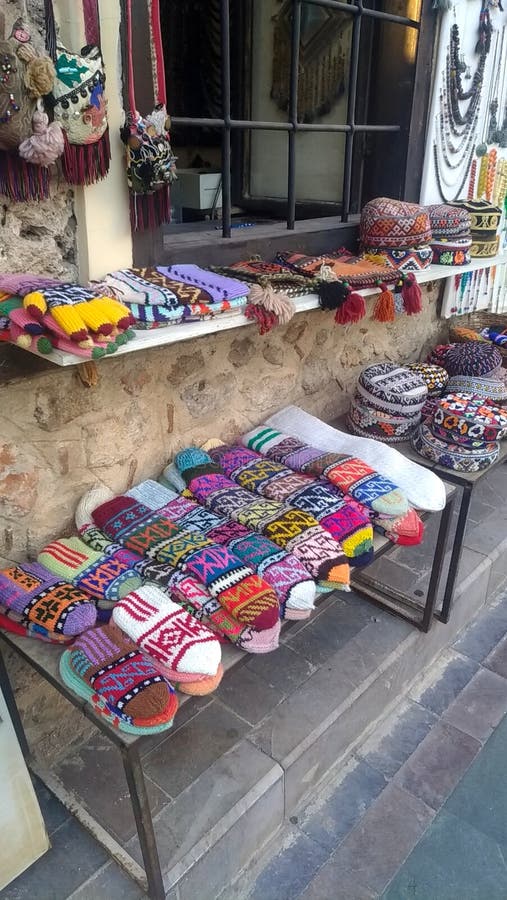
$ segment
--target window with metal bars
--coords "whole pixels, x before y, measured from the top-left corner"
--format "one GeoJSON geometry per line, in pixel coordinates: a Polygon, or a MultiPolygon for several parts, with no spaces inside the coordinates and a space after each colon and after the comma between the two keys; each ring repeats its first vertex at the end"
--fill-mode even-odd
{"type": "MultiPolygon", "coordinates": [[[[222,237],[230,237],[238,213],[284,220],[288,229],[294,229],[296,220],[332,214],[345,224],[359,210],[363,202],[374,195],[407,196],[407,167],[413,165],[408,137],[414,120],[414,94],[417,90],[416,64],[420,33],[420,0],[355,0],[349,4],[338,0],[161,0],[161,8],[173,144],[195,170],[204,159],[219,175],[222,237]]],[[[419,137],[425,113],[418,112],[419,137]]]]}

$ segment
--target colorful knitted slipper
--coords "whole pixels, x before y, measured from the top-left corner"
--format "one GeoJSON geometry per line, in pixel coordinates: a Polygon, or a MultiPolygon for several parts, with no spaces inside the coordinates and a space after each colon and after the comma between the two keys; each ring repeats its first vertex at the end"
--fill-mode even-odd
{"type": "Polygon", "coordinates": [[[132,567],[131,555],[121,547],[108,553],[101,553],[93,550],[77,537],[54,540],[42,550],[38,557],[38,561],[54,574],[71,582],[97,599],[97,606],[104,611],[112,609],[116,601],[142,585],[142,578],[132,567]]]}
{"type": "Polygon", "coordinates": [[[181,527],[190,531],[198,531],[211,540],[227,546],[242,562],[250,567],[272,587],[278,597],[283,618],[293,618],[292,611],[309,615],[314,606],[315,583],[299,560],[293,555],[282,550],[263,536],[234,521],[220,516],[190,499],[182,497],[157,482],[147,480],[129,491],[128,495],[174,521],[181,527]]]}
{"type": "Polygon", "coordinates": [[[96,621],[96,607],[89,595],[65,581],[55,576],[39,563],[23,563],[0,570],[0,606],[16,614],[22,624],[40,626],[46,632],[59,636],[73,637],[93,627],[96,621]]]}
{"type": "Polygon", "coordinates": [[[39,639],[45,642],[62,646],[67,645],[74,639],[70,636],[61,636],[53,635],[45,629],[40,626],[35,626],[33,623],[21,624],[20,617],[10,611],[0,607],[0,630],[20,636],[39,639]]]}
{"type": "Polygon", "coordinates": [[[408,510],[408,503],[406,498],[393,482],[376,472],[360,459],[331,452],[325,453],[297,439],[270,428],[262,426],[254,429],[243,437],[244,445],[261,453],[278,462],[282,462],[291,469],[318,477],[323,477],[366,506],[370,506],[377,512],[389,515],[402,515],[408,510]]]}
{"type": "Polygon", "coordinates": [[[297,473],[282,464],[264,457],[254,451],[240,445],[231,447],[223,444],[212,447],[205,445],[203,449],[208,450],[212,459],[219,464],[227,476],[244,488],[272,500],[285,502],[312,515],[341,545],[350,565],[367,565],[373,560],[373,530],[368,518],[346,502],[343,494],[333,493],[332,488],[306,475],[297,473]]]}
{"type": "Polygon", "coordinates": [[[164,674],[173,681],[188,682],[197,681],[202,676],[216,676],[221,658],[221,650],[219,642],[209,629],[175,603],[156,586],[147,584],[132,592],[117,603],[113,611],[113,619],[116,625],[134,641],[157,664],[164,666],[164,674]]]}
{"type": "Polygon", "coordinates": [[[388,478],[400,488],[411,505],[422,510],[441,511],[446,505],[446,493],[443,481],[428,468],[409,459],[393,447],[378,442],[369,438],[357,437],[333,427],[295,406],[289,406],[272,416],[266,421],[265,426],[289,434],[322,450],[357,457],[369,465],[373,469],[388,478]]]}
{"type": "MultiPolygon", "coordinates": [[[[240,623],[223,608],[218,601],[209,594],[202,584],[190,575],[164,563],[157,563],[128,551],[123,551],[129,554],[132,564],[144,580],[152,582],[169,594],[171,598],[214,632],[220,640],[232,642],[239,648],[252,653],[265,653],[277,648],[280,629],[280,621],[270,630],[258,631],[240,623]]],[[[94,525],[82,524],[80,531],[83,541],[96,550],[108,552],[119,549],[120,545],[115,544],[94,525]]],[[[87,516],[79,506],[78,519],[82,522],[87,516]]]]}
{"type": "Polygon", "coordinates": [[[60,662],[60,673],[63,680],[76,694],[91,703],[97,712],[109,719],[112,725],[127,733],[136,734],[158,733],[171,727],[178,705],[177,698],[171,685],[157,670],[152,662],[140,652],[138,648],[114,626],[108,625],[92,630],[79,637],[71,648],[63,653],[60,662]]]}
{"type": "Polygon", "coordinates": [[[270,628],[279,620],[279,607],[278,600],[271,587],[223,546],[209,541],[202,535],[181,529],[170,519],[158,515],[143,505],[128,497],[117,497],[96,508],[92,513],[95,524],[112,539],[120,541],[127,549],[192,573],[209,591],[238,621],[258,629],[270,628]]]}
{"type": "Polygon", "coordinates": [[[309,514],[285,504],[253,496],[224,475],[208,454],[196,448],[189,448],[177,454],[175,462],[196,499],[213,510],[234,519],[249,528],[259,532],[282,548],[298,557],[308,571],[322,587],[340,590],[350,590],[350,570],[340,544],[309,514]]]}

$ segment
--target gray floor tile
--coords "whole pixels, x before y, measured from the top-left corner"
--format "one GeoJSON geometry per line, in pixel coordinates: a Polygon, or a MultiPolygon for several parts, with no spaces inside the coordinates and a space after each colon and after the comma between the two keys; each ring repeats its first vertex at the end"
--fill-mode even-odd
{"type": "Polygon", "coordinates": [[[174,734],[202,710],[209,706],[213,703],[213,695],[208,695],[201,697],[185,697],[185,702],[181,702],[183,695],[179,694],[180,705],[176,714],[172,728],[168,731],[163,733],[145,736],[140,743],[139,748],[141,757],[145,756],[157,746],[167,740],[172,740],[174,734]]]}
{"type": "MultiPolygon", "coordinates": [[[[359,610],[354,610],[349,606],[338,602],[329,607],[324,614],[309,623],[293,637],[288,639],[288,645],[315,666],[322,666],[350,640],[360,632],[365,624],[365,619],[359,610]]],[[[370,616],[374,614],[371,610],[370,616]]]]}
{"type": "Polygon", "coordinates": [[[313,814],[306,815],[299,827],[311,838],[330,851],[336,848],[340,842],[349,832],[364,814],[385,787],[387,782],[381,774],[362,761],[354,761],[349,772],[336,788],[318,808],[313,814]]]}
{"type": "Polygon", "coordinates": [[[487,555],[494,549],[498,547],[499,542],[507,533],[507,509],[503,503],[477,525],[466,533],[464,540],[467,547],[487,555]]]}
{"type": "Polygon", "coordinates": [[[396,783],[403,787],[426,804],[436,810],[440,808],[463,775],[480,749],[480,745],[478,741],[451,726],[438,723],[431,731],[395,776],[396,783]]]}
{"type": "Polygon", "coordinates": [[[248,730],[248,724],[219,703],[215,702],[202,711],[176,733],[167,741],[157,747],[145,757],[144,763],[145,773],[170,796],[175,797],[219,757],[238,742],[248,730]]]}
{"type": "Polygon", "coordinates": [[[501,639],[507,632],[507,597],[506,600],[486,611],[468,628],[464,634],[454,645],[459,652],[481,663],[491,652],[501,639]]]}
{"type": "Polygon", "coordinates": [[[484,666],[506,679],[507,679],[507,636],[505,636],[499,643],[495,649],[487,656],[483,663],[484,666]]]}
{"type": "Polygon", "coordinates": [[[50,835],[72,815],[63,805],[46,787],[38,777],[32,776],[34,787],[48,834],[50,835]]]}
{"type": "Polygon", "coordinates": [[[71,818],[55,831],[51,838],[52,848],[29,869],[4,890],[0,892],[0,900],[64,900],[108,860],[107,853],[75,819],[71,818]]]}
{"type": "Polygon", "coordinates": [[[504,900],[507,896],[507,871],[503,857],[497,844],[481,832],[443,811],[436,818],[384,894],[382,900],[455,900],[504,900]]]}
{"type": "Polygon", "coordinates": [[[479,666],[476,662],[470,659],[457,656],[450,661],[438,681],[430,687],[418,698],[418,702],[424,707],[438,715],[442,714],[449,705],[458,695],[478,670],[479,666]]]}
{"type": "Polygon", "coordinates": [[[486,740],[507,712],[507,680],[496,674],[485,669],[481,669],[468,684],[460,695],[450,706],[444,715],[443,719],[462,731],[482,742],[486,740]]]}
{"type": "Polygon", "coordinates": [[[68,900],[143,900],[146,896],[139,886],[115,863],[111,862],[96,875],[76,890],[68,900]]]}
{"type": "Polygon", "coordinates": [[[360,751],[360,756],[371,766],[387,777],[392,777],[415,750],[426,736],[437,721],[436,714],[414,702],[410,701],[399,717],[392,725],[389,731],[378,740],[374,735],[360,751]]]}
{"type": "Polygon", "coordinates": [[[244,665],[237,668],[231,677],[225,679],[214,694],[235,713],[254,725],[274,710],[277,705],[284,698],[284,694],[277,688],[269,684],[255,672],[244,665]]]}
{"type": "Polygon", "coordinates": [[[345,872],[331,860],[324,865],[297,900],[377,900],[378,893],[359,884],[356,876],[345,872]]]}
{"type": "MultiPolygon", "coordinates": [[[[129,791],[123,767],[121,755],[115,746],[99,734],[95,734],[73,754],[58,765],[56,773],[67,788],[75,793],[83,802],[85,806],[105,828],[109,830],[122,844],[130,839],[136,832],[129,791]]],[[[147,778],[147,788],[153,815],[169,802],[167,796],[147,778]]]]}
{"type": "Polygon", "coordinates": [[[275,653],[253,655],[246,665],[246,668],[262,678],[267,684],[281,692],[286,696],[306,680],[315,671],[315,667],[310,664],[306,659],[286,645],[281,644],[275,653]]]}
{"type": "Polygon", "coordinates": [[[289,847],[273,858],[257,880],[249,896],[249,900],[293,900],[304,890],[320,867],[328,857],[328,853],[319,845],[304,834],[296,833],[294,841],[289,847]]]}
{"type": "Polygon", "coordinates": [[[385,789],[360,822],[337,849],[323,869],[320,877],[325,878],[325,867],[331,867],[339,873],[343,872],[345,878],[356,880],[370,890],[379,893],[384,889],[413,848],[432,819],[434,814],[425,804],[391,782],[385,789]]]}
{"type": "Polygon", "coordinates": [[[505,776],[505,765],[507,741],[507,717],[505,717],[485,745],[480,755],[444,806],[447,811],[485,833],[500,844],[507,860],[507,780],[505,776]]]}

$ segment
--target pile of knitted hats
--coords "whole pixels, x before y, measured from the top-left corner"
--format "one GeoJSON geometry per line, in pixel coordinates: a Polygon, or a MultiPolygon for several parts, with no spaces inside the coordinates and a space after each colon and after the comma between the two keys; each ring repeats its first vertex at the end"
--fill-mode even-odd
{"type": "Polygon", "coordinates": [[[366,204],[361,212],[360,227],[360,240],[363,251],[370,255],[379,255],[401,271],[415,271],[427,268],[431,264],[433,255],[430,245],[432,234],[427,210],[420,205],[383,197],[374,199],[366,204]]]}
{"type": "Polygon", "coordinates": [[[391,363],[380,363],[366,368],[360,373],[354,394],[351,401],[346,423],[352,433],[364,437],[369,437],[387,443],[396,443],[408,440],[418,426],[421,419],[421,411],[428,396],[428,387],[419,372],[391,363]]]}
{"type": "Polygon", "coordinates": [[[465,200],[455,201],[454,206],[469,213],[471,225],[471,238],[470,257],[475,258],[492,258],[498,253],[499,243],[499,236],[498,232],[502,215],[502,209],[492,204],[487,200],[465,200]]]}
{"type": "Polygon", "coordinates": [[[496,402],[503,402],[507,397],[506,370],[502,367],[503,357],[499,347],[491,343],[479,340],[474,340],[463,342],[436,346],[429,355],[428,362],[433,363],[445,369],[450,377],[446,388],[450,392],[463,392],[480,396],[496,402]]]}
{"type": "Polygon", "coordinates": [[[445,204],[438,204],[427,207],[432,235],[431,245],[433,253],[433,263],[443,265],[450,265],[461,266],[469,263],[471,257],[470,252],[472,243],[471,230],[471,216],[466,208],[445,204]]]}

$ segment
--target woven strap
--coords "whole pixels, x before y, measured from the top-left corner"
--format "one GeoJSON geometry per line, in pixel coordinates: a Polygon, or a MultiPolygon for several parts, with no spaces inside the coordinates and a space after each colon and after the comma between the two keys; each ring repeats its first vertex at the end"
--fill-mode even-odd
{"type": "MultiPolygon", "coordinates": [[[[88,45],[100,45],[100,25],[99,0],[82,0],[82,6],[86,41],[88,45]]],[[[46,50],[53,61],[56,61],[57,49],[57,38],[55,14],[53,4],[53,0],[44,0],[45,22],[46,37],[45,42],[46,50]]]]}
{"type": "MultiPolygon", "coordinates": [[[[148,6],[150,34],[152,40],[153,54],[153,71],[155,106],[161,104],[165,105],[166,100],[165,71],[161,29],[159,0],[146,0],[148,6]]],[[[125,6],[126,22],[126,56],[128,88],[128,105],[131,113],[136,113],[135,84],[133,58],[132,13],[132,0],[126,0],[125,6]]]]}

